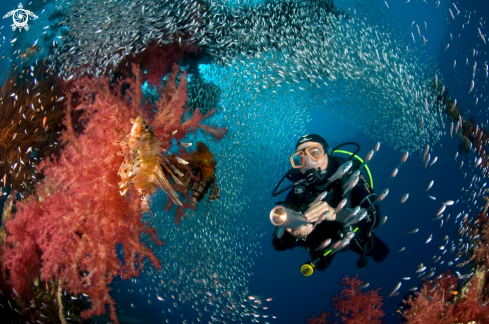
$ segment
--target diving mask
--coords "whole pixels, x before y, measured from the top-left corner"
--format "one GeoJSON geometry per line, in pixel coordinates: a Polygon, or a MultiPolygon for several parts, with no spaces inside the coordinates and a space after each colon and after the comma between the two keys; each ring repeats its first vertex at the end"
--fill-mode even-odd
{"type": "Polygon", "coordinates": [[[290,161],[293,168],[298,168],[314,165],[322,158],[325,156],[325,152],[321,144],[314,144],[303,149],[297,152],[290,157],[290,161]],[[310,161],[307,161],[309,157],[310,161]]]}

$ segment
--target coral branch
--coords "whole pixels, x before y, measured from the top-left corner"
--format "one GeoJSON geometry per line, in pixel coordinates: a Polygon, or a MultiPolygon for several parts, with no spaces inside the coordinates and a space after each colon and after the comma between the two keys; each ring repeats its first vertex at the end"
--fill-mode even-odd
{"type": "Polygon", "coordinates": [[[366,322],[371,323],[382,323],[381,318],[385,315],[381,308],[383,304],[383,299],[378,292],[378,290],[370,290],[364,294],[359,288],[363,283],[358,277],[352,278],[345,276],[341,285],[344,286],[340,295],[333,296],[333,304],[339,313],[337,316],[340,316],[344,324],[362,324],[366,322]]]}

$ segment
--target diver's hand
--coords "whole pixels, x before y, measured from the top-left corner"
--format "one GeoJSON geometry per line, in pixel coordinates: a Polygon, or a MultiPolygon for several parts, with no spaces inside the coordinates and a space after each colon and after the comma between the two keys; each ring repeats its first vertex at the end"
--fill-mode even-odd
{"type": "Polygon", "coordinates": [[[304,214],[307,220],[312,223],[316,222],[320,216],[328,212],[324,217],[324,220],[333,221],[336,219],[335,209],[330,206],[327,202],[319,201],[317,202],[313,202],[310,206],[308,210],[304,214]]]}
{"type": "Polygon", "coordinates": [[[286,229],[290,234],[296,238],[301,238],[306,236],[310,233],[311,233],[314,228],[313,224],[308,224],[299,227],[295,229],[288,228],[286,229]]]}

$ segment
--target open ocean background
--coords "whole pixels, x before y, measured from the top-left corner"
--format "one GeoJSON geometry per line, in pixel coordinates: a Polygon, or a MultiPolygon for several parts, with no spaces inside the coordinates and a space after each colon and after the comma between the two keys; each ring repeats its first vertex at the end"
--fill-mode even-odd
{"type": "MultiPolygon", "coordinates": [[[[293,153],[298,135],[313,133],[323,136],[332,148],[349,140],[362,146],[359,155],[363,159],[377,142],[361,129],[363,125],[349,123],[348,115],[332,115],[327,105],[310,108],[301,133],[290,136],[287,140],[269,133],[270,120],[255,119],[255,131],[264,134],[258,138],[251,137],[234,146],[232,150],[243,150],[242,163],[250,166],[241,170],[243,179],[252,178],[254,182],[246,184],[241,192],[231,199],[250,201],[249,197],[260,195],[270,203],[266,206],[245,205],[239,218],[258,233],[250,238],[254,244],[253,264],[250,268],[246,293],[263,299],[273,298],[260,313],[270,315],[264,321],[271,323],[303,323],[314,314],[318,316],[325,311],[334,312],[330,299],[341,291],[340,281],[347,275],[353,277],[358,274],[361,281],[370,283],[369,289],[381,288],[380,292],[384,299],[385,323],[399,323],[402,317],[396,312],[411,287],[421,286],[415,270],[421,262],[429,269],[436,266],[436,275],[443,273],[448,269],[468,273],[468,267],[460,269],[448,265],[457,255],[448,251],[442,256],[443,264],[433,262],[434,256],[440,255],[444,237],[448,235],[451,241],[458,241],[456,216],[463,212],[475,216],[486,201],[477,196],[475,206],[469,188],[473,176],[483,177],[482,183],[487,181],[480,169],[473,169],[475,153],[458,156],[458,163],[453,162],[461,139],[449,136],[450,120],[443,114],[444,127],[441,140],[431,145],[431,156],[437,156],[439,161],[425,169],[422,160],[422,151],[411,152],[407,162],[400,167],[398,175],[386,185],[392,171],[399,164],[403,151],[396,150],[381,141],[380,150],[368,165],[373,177],[374,190],[378,195],[384,188],[389,187],[389,195],[380,205],[381,217],[388,216],[387,222],[375,230],[376,235],[387,244],[391,252],[383,262],[375,263],[370,257],[367,269],[359,271],[356,266],[358,255],[351,251],[339,253],[326,271],[316,272],[310,277],[303,277],[298,269],[308,258],[308,253],[301,248],[277,253],[270,243],[275,228],[269,221],[268,212],[281,197],[272,198],[271,194],[282,173],[290,167],[287,156],[293,153]],[[450,214],[450,219],[440,226],[440,221],[432,221],[443,201],[453,200],[457,203],[447,208],[445,215],[450,214]],[[276,149],[286,153],[261,169],[256,169],[254,161],[267,161],[267,152],[276,149]],[[400,296],[387,298],[394,286],[401,281],[400,296]],[[255,152],[243,149],[249,145],[255,147],[260,144],[269,149],[255,152]],[[403,205],[398,202],[405,193],[409,193],[409,198],[403,205]],[[428,194],[425,190],[432,179],[434,183],[428,194]],[[406,234],[414,228],[420,228],[417,234],[406,234]],[[466,163],[460,172],[459,167],[462,160],[466,163]],[[412,278],[409,282],[401,279],[405,276],[412,278]],[[431,243],[424,243],[431,234],[431,243]],[[437,198],[432,201],[427,194],[437,198]],[[404,246],[404,252],[396,252],[404,246]]],[[[413,46],[410,32],[417,33],[410,25],[414,20],[421,26],[423,21],[428,21],[428,30],[422,32],[430,42],[421,51],[419,65],[436,63],[439,78],[448,89],[450,98],[456,98],[467,119],[474,117],[479,125],[487,126],[488,96],[488,85],[484,70],[489,58],[486,46],[476,32],[481,20],[483,33],[488,31],[489,5],[488,1],[472,0],[455,2],[461,13],[457,18],[460,23],[454,23],[447,10],[453,7],[451,2],[443,0],[437,10],[433,0],[388,1],[389,9],[382,0],[362,2],[371,17],[379,16],[372,24],[380,24],[406,46],[413,46]],[[475,80],[479,102],[475,104],[474,93],[468,94],[474,60],[478,61],[478,74],[475,80]],[[467,21],[468,12],[472,17],[462,30],[460,21],[467,21]],[[453,68],[453,60],[457,60],[457,69],[453,68]],[[444,51],[447,42],[451,47],[444,51]],[[479,52],[473,57],[473,49],[479,52]],[[467,57],[470,64],[464,65],[467,57]]],[[[160,302],[152,292],[148,298],[146,288],[154,273],[148,272],[140,277],[138,282],[115,280],[113,291],[119,312],[128,317],[120,323],[186,323],[197,322],[195,313],[187,303],[174,308],[171,298],[160,302]]],[[[276,115],[276,126],[284,133],[298,121],[276,115]]],[[[224,121],[221,116],[212,117],[223,125],[230,123],[231,135],[234,123],[247,113],[242,109],[243,115],[235,114],[224,121]]],[[[17,7],[18,1],[2,0],[0,16],[17,7]]],[[[0,36],[8,40],[14,37],[6,19],[0,36]]],[[[230,227],[227,235],[247,236],[246,228],[230,227]]],[[[225,267],[230,256],[213,255],[216,261],[225,267]]],[[[289,104],[278,93],[275,97],[277,107],[289,104]]],[[[266,103],[267,97],[262,96],[251,102],[255,107],[266,103]]],[[[1,50],[9,52],[10,42],[3,42],[1,50]]],[[[348,1],[339,1],[338,6],[342,8],[348,7],[348,1]]],[[[2,59],[3,71],[8,70],[8,61],[2,59]]],[[[206,313],[201,318],[202,322],[212,321],[206,313]]],[[[254,317],[243,317],[242,321],[248,324],[254,317]]],[[[204,76],[210,68],[204,64],[202,68],[204,76]]],[[[223,190],[220,199],[226,199],[227,191],[223,190]]],[[[223,142],[237,139],[224,137],[223,142]]],[[[307,90],[300,93],[307,99],[307,90]]],[[[186,218],[180,226],[185,229],[186,218]]],[[[102,318],[92,322],[105,322],[102,318]]],[[[355,150],[352,146],[342,148],[355,150]]],[[[222,107],[230,102],[221,102],[222,107]]]]}

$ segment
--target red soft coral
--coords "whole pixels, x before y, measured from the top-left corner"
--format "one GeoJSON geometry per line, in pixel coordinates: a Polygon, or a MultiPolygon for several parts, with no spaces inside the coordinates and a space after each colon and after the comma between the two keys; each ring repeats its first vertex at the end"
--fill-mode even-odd
{"type": "MultiPolygon", "coordinates": [[[[154,230],[150,230],[141,222],[139,198],[121,196],[118,189],[119,178],[117,174],[122,158],[115,155],[119,148],[115,143],[132,128],[129,119],[137,116],[142,95],[138,69],[134,67],[136,77],[123,82],[130,85],[121,96],[118,90],[112,93],[108,80],[84,79],[77,84],[77,91],[91,100],[85,103],[86,114],[83,118],[86,122],[84,132],[77,136],[70,122],[72,100],[69,96],[65,131],[62,138],[66,145],[57,161],[42,162],[39,168],[45,175],[45,180],[36,187],[37,197],[18,203],[18,209],[14,218],[6,223],[8,235],[4,252],[5,263],[10,273],[10,283],[22,295],[28,294],[27,281],[34,276],[41,258],[40,275],[42,280],[61,284],[62,288],[74,295],[84,293],[90,296],[91,308],[81,313],[82,318],[86,319],[106,312],[106,305],[115,305],[108,286],[116,275],[126,279],[138,275],[143,266],[143,259],[148,258],[156,268],[161,268],[161,264],[149,247],[142,243],[143,233],[154,235],[154,230]],[[117,245],[121,246],[123,260],[117,255],[117,245]]],[[[112,321],[117,321],[114,307],[109,307],[112,321]]],[[[118,83],[113,87],[119,90],[123,83],[118,83]]]]}
{"type": "Polygon", "coordinates": [[[320,317],[316,318],[314,314],[312,317],[312,318],[306,320],[306,323],[309,324],[327,324],[331,323],[328,317],[331,316],[331,313],[327,312],[323,312],[320,317]]]}
{"type": "Polygon", "coordinates": [[[472,278],[465,296],[452,300],[452,295],[457,293],[457,280],[448,269],[447,271],[441,278],[430,281],[425,281],[422,286],[420,293],[416,293],[415,297],[409,296],[405,304],[410,308],[403,312],[403,316],[407,319],[407,323],[413,324],[430,323],[448,324],[455,323],[466,323],[472,321],[479,321],[489,318],[489,305],[482,306],[481,303],[479,293],[476,288],[478,280],[475,276],[472,278]]]}
{"type": "MultiPolygon", "coordinates": [[[[337,312],[336,317],[340,317],[343,324],[361,324],[370,323],[368,324],[382,323],[382,319],[385,315],[381,308],[383,304],[383,299],[377,290],[372,289],[366,292],[362,292],[360,288],[364,283],[358,278],[358,274],[355,278],[350,278],[346,275],[341,284],[343,287],[342,292],[331,299],[337,312]]],[[[330,323],[327,317],[332,314],[325,312],[318,318],[313,317],[307,320],[307,324],[325,324],[330,323]]]]}
{"type": "MultiPolygon", "coordinates": [[[[90,296],[91,308],[80,313],[83,319],[105,313],[108,305],[111,319],[116,323],[115,303],[110,294],[109,285],[117,275],[125,279],[138,275],[147,257],[157,269],[161,268],[160,262],[149,247],[142,243],[142,235],[149,235],[156,244],[163,244],[155,236],[155,230],[146,227],[141,220],[140,195],[130,190],[127,196],[121,196],[118,184],[121,178],[117,174],[123,158],[117,154],[120,148],[116,143],[125,137],[132,127],[130,120],[142,114],[143,95],[141,86],[142,78],[138,67],[133,66],[134,77],[125,79],[112,84],[106,78],[98,79],[85,78],[76,82],[73,92],[67,94],[67,108],[61,140],[65,146],[58,160],[45,161],[39,165],[38,171],[43,171],[46,179],[36,187],[36,196],[17,204],[18,209],[14,218],[6,222],[7,237],[3,252],[4,262],[10,273],[10,283],[23,297],[29,294],[29,282],[39,276],[42,280],[56,283],[73,295],[85,294],[90,296]],[[75,118],[78,130],[73,125],[71,104],[75,101],[84,114],[75,118]],[[122,257],[117,254],[117,245],[121,245],[122,257]]],[[[165,87],[159,87],[161,98],[151,110],[157,109],[155,123],[160,138],[169,137],[174,130],[178,130],[174,137],[179,139],[195,129],[202,119],[211,115],[202,116],[198,109],[189,120],[184,120],[187,91],[187,79],[184,71],[177,88],[176,79],[181,68],[174,64],[173,71],[165,87]]],[[[176,185],[178,190],[184,191],[183,186],[176,185]]],[[[144,108],[148,108],[151,103],[145,103],[144,108]]],[[[172,143],[166,142],[167,149],[172,143]]]]}
{"type": "Polygon", "coordinates": [[[383,318],[384,314],[381,308],[383,304],[383,299],[378,292],[378,290],[370,290],[365,293],[358,288],[364,283],[358,279],[358,276],[351,278],[346,275],[342,282],[343,288],[341,294],[337,295],[333,298],[333,304],[338,312],[337,316],[340,316],[344,324],[361,324],[368,323],[373,324],[378,323],[382,323],[381,319],[383,318]]]}

